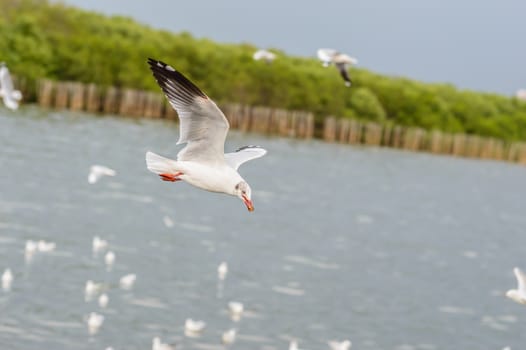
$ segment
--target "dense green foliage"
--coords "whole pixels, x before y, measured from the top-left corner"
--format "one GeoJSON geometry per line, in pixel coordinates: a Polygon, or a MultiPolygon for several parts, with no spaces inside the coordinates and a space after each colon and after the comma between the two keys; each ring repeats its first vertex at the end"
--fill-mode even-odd
{"type": "Polygon", "coordinates": [[[163,60],[185,73],[218,102],[232,102],[313,111],[318,118],[328,115],[358,118],[456,132],[467,132],[513,140],[526,138],[526,103],[499,95],[457,90],[450,85],[426,84],[406,79],[382,76],[362,69],[352,68],[353,87],[346,88],[335,68],[325,68],[314,58],[289,57],[277,49],[278,57],[271,66],[251,59],[256,48],[248,44],[218,44],[206,39],[197,39],[186,33],[176,34],[151,28],[124,17],[109,17],[42,0],[0,0],[0,60],[6,61],[13,72],[32,81],[45,77],[60,80],[71,80],[109,85],[159,90],[147,67],[146,58],[151,57],[163,60]]]}

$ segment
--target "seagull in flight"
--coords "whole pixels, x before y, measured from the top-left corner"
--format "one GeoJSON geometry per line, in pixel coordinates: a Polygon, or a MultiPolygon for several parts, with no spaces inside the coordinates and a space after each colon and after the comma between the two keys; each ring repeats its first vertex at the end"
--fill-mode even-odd
{"type": "Polygon", "coordinates": [[[20,91],[14,89],[12,79],[8,69],[4,62],[0,62],[0,98],[1,96],[6,107],[13,110],[17,109],[19,105],[19,101],[22,99],[22,95],[20,91]]]}
{"type": "Polygon", "coordinates": [[[240,165],[250,160],[261,157],[266,154],[266,150],[257,146],[245,146],[232,153],[224,153],[224,144],[229,127],[228,121],[223,113],[213,101],[181,73],[165,63],[149,58],[148,62],[155,78],[173,108],[177,111],[180,122],[180,135],[177,144],[187,144],[177,155],[177,160],[169,159],[148,151],[146,157],[147,168],[152,172],[160,175],[162,180],[174,182],[182,180],[196,187],[212,192],[223,193],[238,197],[243,201],[249,211],[254,211],[250,186],[237,171],[240,165]]]}
{"type": "Polygon", "coordinates": [[[337,69],[344,80],[346,86],[351,86],[352,82],[349,75],[348,70],[351,65],[355,65],[359,62],[357,59],[348,55],[333,49],[318,49],[317,54],[318,58],[321,60],[324,67],[328,67],[329,65],[334,64],[337,69]]]}
{"type": "Polygon", "coordinates": [[[508,291],[507,290],[506,296],[516,302],[522,304],[526,304],[526,276],[518,267],[514,267],[513,271],[516,277],[518,285],[517,289],[512,289],[508,291]]]}
{"type": "Polygon", "coordinates": [[[257,61],[262,60],[263,60],[268,64],[272,63],[276,58],[277,57],[276,54],[273,53],[267,50],[260,49],[253,54],[253,59],[257,61]]]}

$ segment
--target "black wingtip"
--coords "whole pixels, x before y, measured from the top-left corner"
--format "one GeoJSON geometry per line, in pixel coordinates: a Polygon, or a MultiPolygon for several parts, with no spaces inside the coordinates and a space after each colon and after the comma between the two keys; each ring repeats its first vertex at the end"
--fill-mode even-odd
{"type": "Polygon", "coordinates": [[[241,147],[234,152],[238,152],[246,149],[257,148],[261,148],[261,146],[253,145],[249,145],[241,147]]]}

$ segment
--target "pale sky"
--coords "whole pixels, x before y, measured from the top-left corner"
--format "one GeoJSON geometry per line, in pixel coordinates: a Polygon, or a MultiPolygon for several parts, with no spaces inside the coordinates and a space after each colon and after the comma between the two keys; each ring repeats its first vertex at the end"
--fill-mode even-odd
{"type": "Polygon", "coordinates": [[[130,16],[153,27],[167,29],[174,32],[187,31],[198,37],[206,37],[219,42],[231,43],[248,42],[263,48],[274,47],[293,55],[304,56],[313,56],[319,47],[335,48],[357,58],[360,66],[375,72],[407,77],[427,82],[447,82],[462,88],[512,95],[518,88],[526,88],[526,0],[335,0],[313,1],[262,0],[258,1],[238,0],[204,0],[186,1],[150,0],[146,1],[102,0],[62,0],[67,3],[104,13],[130,16]]]}

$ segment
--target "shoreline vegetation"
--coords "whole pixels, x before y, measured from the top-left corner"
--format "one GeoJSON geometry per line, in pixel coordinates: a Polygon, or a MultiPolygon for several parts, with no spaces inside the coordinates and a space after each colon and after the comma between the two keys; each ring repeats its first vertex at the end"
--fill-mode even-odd
{"type": "MultiPolygon", "coordinates": [[[[365,135],[381,134],[380,140],[371,144],[397,146],[405,130],[416,130],[417,140],[408,144],[437,144],[437,135],[445,135],[445,146],[433,146],[442,153],[463,155],[471,146],[461,147],[460,134],[472,144],[484,139],[492,140],[491,154],[504,154],[490,157],[515,161],[521,159],[523,144],[515,142],[526,140],[526,103],[515,98],[494,94],[460,90],[449,84],[427,84],[404,78],[379,75],[364,69],[352,67],[353,87],[346,88],[335,70],[324,68],[316,58],[287,56],[282,50],[272,50],[279,56],[271,65],[256,61],[251,57],[257,48],[250,44],[219,44],[207,39],[198,39],[187,33],[173,33],[152,28],[125,17],[107,16],[44,0],[0,0],[0,61],[5,61],[25,91],[25,102],[36,102],[41,79],[56,81],[73,81],[85,84],[93,83],[102,91],[131,89],[159,93],[158,88],[147,67],[146,58],[153,57],[163,60],[182,71],[223,107],[233,101],[242,106],[266,106],[269,110],[298,111],[313,118],[313,136],[345,143],[369,143],[379,138],[365,135]],[[333,125],[334,135],[329,137],[326,125],[333,125]]],[[[430,146],[413,146],[414,150],[429,150],[430,146]]],[[[481,146],[467,153],[472,155],[480,153],[481,146]]]]}
{"type": "MultiPolygon", "coordinates": [[[[494,138],[459,133],[453,134],[441,132],[436,130],[428,131],[421,128],[397,126],[375,122],[367,122],[345,118],[326,117],[321,124],[316,122],[313,113],[309,112],[229,103],[218,103],[224,112],[232,128],[247,132],[256,132],[264,134],[303,139],[319,138],[325,141],[346,144],[390,147],[412,151],[422,151],[431,153],[473,158],[490,159],[526,164],[526,142],[508,142],[494,138]]],[[[50,80],[40,80],[37,89],[37,102],[40,107],[134,117],[151,118],[159,118],[177,121],[177,114],[161,93],[125,88],[121,89],[114,87],[101,87],[94,84],[84,84],[76,82],[58,82],[50,80]]]]}

